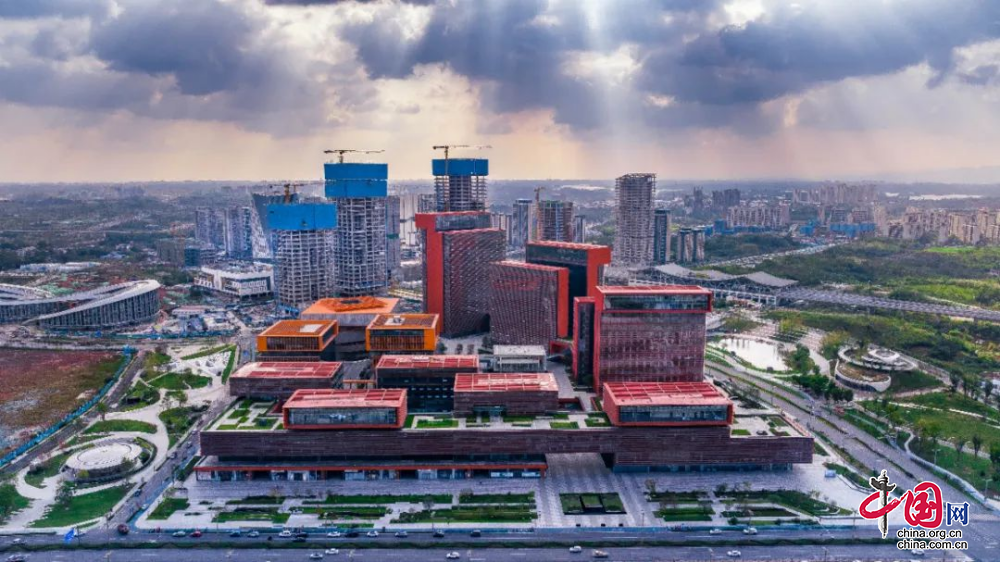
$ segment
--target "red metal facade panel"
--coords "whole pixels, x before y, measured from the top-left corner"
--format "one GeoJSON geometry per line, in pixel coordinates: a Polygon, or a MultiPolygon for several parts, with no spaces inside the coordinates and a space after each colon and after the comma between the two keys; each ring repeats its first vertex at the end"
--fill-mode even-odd
{"type": "Polygon", "coordinates": [[[446,336],[459,336],[486,332],[489,327],[489,296],[490,292],[488,270],[490,264],[504,259],[506,250],[505,234],[501,229],[488,229],[460,230],[443,232],[444,295],[442,321],[442,334],[446,336]]]}
{"type": "Polygon", "coordinates": [[[347,429],[351,431],[369,429],[399,429],[403,427],[407,414],[406,390],[396,389],[305,389],[296,391],[283,405],[284,426],[288,429],[299,430],[347,429]],[[331,426],[327,425],[314,425],[294,424],[291,420],[291,412],[297,409],[311,410],[332,409],[336,410],[353,409],[395,409],[395,424],[359,424],[331,426]]]}
{"type": "Polygon", "coordinates": [[[613,382],[604,384],[602,406],[614,426],[641,426],[650,427],[657,426],[668,427],[710,425],[727,426],[733,423],[734,407],[731,401],[714,385],[704,382],[664,383],[656,382],[613,382]],[[654,421],[622,422],[620,414],[621,407],[663,407],[668,408],[672,406],[683,407],[709,406],[724,407],[727,413],[725,420],[654,421]]]}
{"type": "Polygon", "coordinates": [[[550,341],[567,335],[568,323],[568,270],[563,268],[509,261],[503,261],[489,265],[490,295],[490,326],[491,338],[495,344],[526,345],[540,345],[547,346],[550,341]]]}
{"type": "Polygon", "coordinates": [[[396,355],[388,354],[382,356],[376,366],[376,371],[391,369],[424,370],[451,370],[465,372],[479,372],[479,357],[475,355],[396,355]]]}
{"type": "Polygon", "coordinates": [[[341,362],[261,362],[259,363],[250,363],[242,367],[229,378],[229,395],[259,399],[285,399],[300,389],[328,389],[333,387],[335,374],[340,370],[341,362]]]}

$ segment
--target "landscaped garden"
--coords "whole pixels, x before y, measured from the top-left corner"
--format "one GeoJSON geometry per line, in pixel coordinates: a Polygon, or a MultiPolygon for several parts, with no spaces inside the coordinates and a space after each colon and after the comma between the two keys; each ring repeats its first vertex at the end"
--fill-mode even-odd
{"type": "Polygon", "coordinates": [[[132,420],[120,419],[118,420],[110,420],[98,421],[88,428],[84,433],[91,434],[117,432],[137,432],[151,434],[155,434],[157,430],[156,426],[150,423],[137,420],[132,420]]]}
{"type": "Polygon", "coordinates": [[[33,522],[31,526],[36,528],[63,527],[92,520],[102,516],[109,512],[117,503],[123,499],[129,490],[129,486],[123,485],[103,489],[98,491],[82,495],[75,495],[61,492],[55,503],[51,506],[44,517],[33,522]]]}
{"type": "Polygon", "coordinates": [[[167,497],[163,499],[159,505],[146,518],[150,520],[166,520],[175,512],[188,509],[190,505],[187,499],[167,497]]]}
{"type": "Polygon", "coordinates": [[[563,513],[567,515],[588,514],[620,514],[625,513],[624,506],[618,493],[561,493],[560,498],[563,513]]]}

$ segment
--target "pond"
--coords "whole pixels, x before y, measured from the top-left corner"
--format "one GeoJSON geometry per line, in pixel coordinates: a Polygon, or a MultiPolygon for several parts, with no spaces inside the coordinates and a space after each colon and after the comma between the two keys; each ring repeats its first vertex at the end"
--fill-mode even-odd
{"type": "Polygon", "coordinates": [[[776,371],[784,371],[788,368],[780,352],[778,345],[774,343],[742,338],[727,337],[719,341],[717,345],[762,370],[772,369],[776,371]]]}

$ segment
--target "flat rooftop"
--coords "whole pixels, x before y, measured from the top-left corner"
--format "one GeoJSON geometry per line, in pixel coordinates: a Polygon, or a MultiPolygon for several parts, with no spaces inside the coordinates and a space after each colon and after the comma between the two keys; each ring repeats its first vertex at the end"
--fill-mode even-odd
{"type": "Polygon", "coordinates": [[[611,250],[608,246],[584,243],[557,241],[533,241],[528,243],[529,245],[555,247],[567,249],[589,251],[606,250],[604,249],[611,250]]]}
{"type": "Polygon", "coordinates": [[[371,329],[419,328],[436,328],[438,321],[438,314],[378,314],[367,327],[371,329]]]}
{"type": "Polygon", "coordinates": [[[504,260],[493,264],[501,266],[511,267],[551,273],[558,273],[566,269],[562,267],[554,266],[508,260],[504,260]]]}
{"type": "Polygon", "coordinates": [[[542,372],[544,373],[486,373],[456,374],[454,388],[454,392],[508,392],[529,391],[544,392],[542,391],[558,392],[558,385],[552,373],[542,372]]]}
{"type": "Polygon", "coordinates": [[[544,357],[546,354],[545,347],[538,345],[495,345],[493,349],[493,355],[508,357],[515,356],[536,357],[540,356],[544,357]]]}
{"type": "Polygon", "coordinates": [[[318,300],[302,312],[301,315],[316,314],[380,314],[391,313],[397,305],[400,299],[368,296],[359,297],[327,298],[318,300]]]}
{"type": "Polygon", "coordinates": [[[659,285],[657,286],[598,286],[597,289],[600,293],[607,295],[700,295],[705,295],[709,296],[713,293],[709,290],[695,285],[659,285]]]}
{"type": "Polygon", "coordinates": [[[731,405],[731,402],[725,394],[711,383],[703,382],[669,383],[655,382],[613,382],[604,384],[604,391],[605,399],[609,399],[619,406],[676,406],[699,405],[731,405]]]}
{"type": "Polygon", "coordinates": [[[406,391],[402,389],[299,389],[284,404],[284,409],[297,408],[368,408],[385,407],[398,408],[406,404],[406,391]]]}
{"type": "Polygon", "coordinates": [[[262,379],[275,378],[332,378],[340,369],[342,365],[340,362],[253,362],[245,365],[232,374],[232,378],[262,379]]]}
{"type": "Polygon", "coordinates": [[[382,355],[375,369],[413,369],[417,368],[432,369],[469,369],[477,372],[479,368],[479,355],[382,355]]]}
{"type": "Polygon", "coordinates": [[[335,320],[303,320],[287,319],[279,321],[259,334],[259,336],[302,337],[319,337],[338,324],[335,320]]]}

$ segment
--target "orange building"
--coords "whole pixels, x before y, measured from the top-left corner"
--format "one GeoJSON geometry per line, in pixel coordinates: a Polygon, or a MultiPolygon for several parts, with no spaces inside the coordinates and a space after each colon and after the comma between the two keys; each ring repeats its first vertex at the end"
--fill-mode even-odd
{"type": "Polygon", "coordinates": [[[257,336],[257,358],[262,361],[317,361],[333,359],[333,343],[340,331],[337,321],[307,320],[295,320],[285,319],[277,322],[257,336]]]}
{"type": "Polygon", "coordinates": [[[365,348],[368,352],[402,354],[407,353],[433,354],[437,345],[437,337],[439,330],[439,316],[435,314],[378,314],[366,328],[365,348]]]}
{"type": "Polygon", "coordinates": [[[332,320],[338,323],[340,334],[337,339],[334,352],[336,360],[341,361],[359,360],[367,357],[366,342],[367,327],[379,314],[392,314],[401,299],[370,296],[360,296],[359,297],[325,298],[319,300],[301,312],[300,318],[307,320],[332,320]]]}

